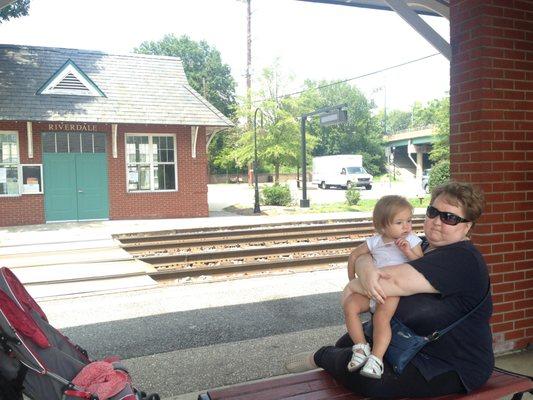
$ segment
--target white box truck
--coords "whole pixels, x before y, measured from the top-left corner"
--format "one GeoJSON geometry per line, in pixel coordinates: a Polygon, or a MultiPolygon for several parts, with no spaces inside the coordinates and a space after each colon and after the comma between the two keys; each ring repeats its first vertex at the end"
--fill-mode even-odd
{"type": "Polygon", "coordinates": [[[362,155],[335,155],[329,156],[314,157],[312,167],[312,183],[323,189],[333,186],[346,188],[355,186],[358,187],[364,187],[369,191],[372,187],[373,176],[368,174],[362,165],[362,155]]]}

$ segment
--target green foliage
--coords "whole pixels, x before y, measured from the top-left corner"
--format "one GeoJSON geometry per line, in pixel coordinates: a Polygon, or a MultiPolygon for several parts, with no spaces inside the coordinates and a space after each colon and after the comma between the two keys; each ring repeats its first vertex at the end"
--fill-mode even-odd
{"type": "Polygon", "coordinates": [[[290,189],[287,185],[282,185],[276,184],[272,186],[267,186],[262,189],[261,194],[262,198],[262,202],[264,205],[287,206],[291,204],[292,200],[291,196],[290,189]]]}
{"type": "MultiPolygon", "coordinates": [[[[282,167],[295,167],[299,164],[300,156],[300,134],[298,118],[301,114],[298,98],[278,98],[278,93],[283,91],[284,79],[279,71],[279,64],[264,70],[259,85],[259,90],[255,97],[262,98],[260,102],[255,103],[251,110],[246,103],[238,109],[238,119],[250,121],[251,125],[241,127],[242,134],[233,153],[238,166],[253,162],[254,150],[254,130],[257,137],[257,147],[259,166],[265,169],[274,168],[274,182],[279,182],[279,172],[282,167]]],[[[313,137],[308,136],[306,148],[309,154],[312,150],[314,145],[313,137]]]]}
{"type": "Polygon", "coordinates": [[[0,23],[5,20],[7,21],[11,18],[16,18],[28,15],[29,10],[30,0],[18,0],[0,10],[0,23]]]}
{"type": "Polygon", "coordinates": [[[435,124],[437,119],[436,115],[441,105],[442,100],[434,99],[429,102],[425,105],[423,105],[419,102],[415,102],[413,105],[412,114],[412,119],[411,128],[423,128],[435,124]]]}
{"type": "Polygon", "coordinates": [[[219,133],[214,137],[209,146],[208,156],[210,165],[210,173],[216,174],[242,173],[243,169],[236,165],[236,164],[233,152],[233,145],[238,139],[238,131],[235,129],[230,129],[219,133]]]}
{"type": "Polygon", "coordinates": [[[347,203],[352,206],[356,205],[359,203],[360,197],[360,191],[355,187],[349,187],[346,191],[346,195],[345,193],[347,203]]]}
{"type": "MultiPolygon", "coordinates": [[[[408,112],[397,110],[393,110],[391,111],[387,110],[387,114],[386,118],[387,124],[387,134],[392,134],[399,131],[405,130],[410,128],[412,112],[408,112]]],[[[383,109],[375,116],[379,121],[383,121],[383,125],[385,117],[383,109]]]]}
{"type": "Polygon", "coordinates": [[[340,104],[347,104],[348,118],[348,123],[326,127],[320,126],[318,118],[309,118],[307,125],[307,132],[316,137],[317,143],[312,156],[344,154],[361,154],[363,158],[363,164],[369,173],[374,174],[384,173],[386,159],[382,145],[383,141],[381,135],[381,120],[372,116],[373,103],[367,99],[360,90],[346,83],[331,85],[327,86],[329,82],[316,82],[306,81],[307,89],[313,89],[302,94],[301,107],[303,112],[310,112],[328,106],[332,106],[340,104]]]}
{"type": "Polygon", "coordinates": [[[139,47],[134,49],[135,53],[172,56],[181,58],[186,75],[191,87],[201,94],[227,117],[233,117],[236,108],[235,91],[235,82],[231,74],[230,67],[222,62],[220,52],[203,41],[197,42],[184,35],[178,38],[172,34],[168,34],[158,41],[144,41],[139,47]]]}
{"type": "Polygon", "coordinates": [[[435,114],[436,140],[433,144],[430,154],[430,160],[434,163],[438,163],[442,161],[447,161],[449,164],[449,145],[450,123],[450,111],[449,98],[447,97],[439,101],[435,114]]]}
{"type": "Polygon", "coordinates": [[[430,172],[429,179],[429,187],[431,192],[435,187],[440,185],[449,181],[450,179],[450,165],[449,161],[443,160],[433,166],[430,172]]]}

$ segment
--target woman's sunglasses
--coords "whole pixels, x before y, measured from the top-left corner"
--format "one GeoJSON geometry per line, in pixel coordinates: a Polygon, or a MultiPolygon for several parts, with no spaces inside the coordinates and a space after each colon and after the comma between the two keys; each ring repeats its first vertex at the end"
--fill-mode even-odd
{"type": "Polygon", "coordinates": [[[460,223],[472,222],[468,220],[449,212],[443,212],[432,206],[428,206],[426,212],[426,216],[431,219],[435,218],[435,217],[439,216],[441,221],[445,224],[454,226],[460,223]]]}

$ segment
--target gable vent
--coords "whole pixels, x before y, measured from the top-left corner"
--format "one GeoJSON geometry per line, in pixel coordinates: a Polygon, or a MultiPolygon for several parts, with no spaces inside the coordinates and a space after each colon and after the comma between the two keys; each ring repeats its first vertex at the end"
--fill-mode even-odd
{"type": "Polygon", "coordinates": [[[70,73],[64,77],[55,87],[54,89],[73,90],[88,92],[89,92],[89,89],[75,76],[71,73],[70,73]]]}
{"type": "Polygon", "coordinates": [[[97,86],[70,58],[61,68],[60,67],[37,92],[37,94],[75,95],[82,96],[105,97],[105,95],[97,86]]]}

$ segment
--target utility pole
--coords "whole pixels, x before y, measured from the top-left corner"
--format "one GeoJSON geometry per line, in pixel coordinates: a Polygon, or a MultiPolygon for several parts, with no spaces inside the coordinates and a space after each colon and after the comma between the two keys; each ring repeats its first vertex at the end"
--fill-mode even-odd
{"type": "MultiPolygon", "coordinates": [[[[247,0],[247,57],[246,80],[246,89],[247,115],[247,130],[250,131],[251,129],[251,112],[252,107],[251,98],[251,78],[252,46],[251,23],[251,0],[247,0]]],[[[252,164],[250,161],[248,164],[248,184],[252,184],[251,175],[252,164]]],[[[253,170],[253,174],[256,175],[257,171],[253,170]]]]}
{"type": "Polygon", "coordinates": [[[252,49],[251,23],[251,0],[247,0],[247,58],[246,81],[246,85],[248,106],[250,111],[248,119],[248,123],[250,126],[251,118],[251,67],[252,57],[251,53],[252,49]]]}

